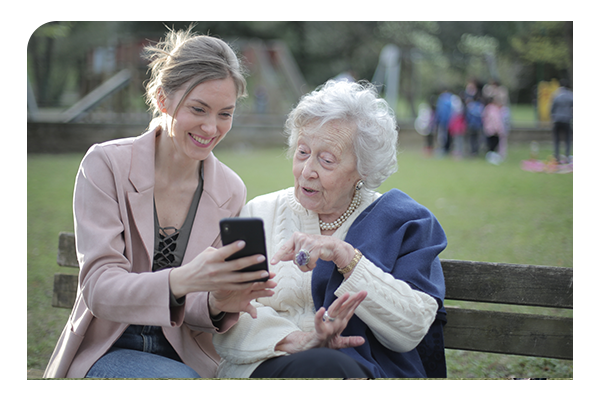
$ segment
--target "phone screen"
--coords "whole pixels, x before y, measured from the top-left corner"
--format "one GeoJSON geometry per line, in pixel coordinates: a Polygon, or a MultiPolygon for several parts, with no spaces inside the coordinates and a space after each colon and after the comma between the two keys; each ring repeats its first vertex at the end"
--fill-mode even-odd
{"type": "MultiPolygon", "coordinates": [[[[220,223],[221,237],[223,245],[229,244],[239,240],[245,241],[246,246],[242,249],[226,259],[228,261],[243,257],[261,254],[265,256],[265,261],[243,268],[240,272],[263,270],[268,271],[268,267],[263,222],[261,218],[251,218],[235,217],[222,219],[220,223]]],[[[265,281],[269,278],[264,278],[256,281],[265,281]]]]}

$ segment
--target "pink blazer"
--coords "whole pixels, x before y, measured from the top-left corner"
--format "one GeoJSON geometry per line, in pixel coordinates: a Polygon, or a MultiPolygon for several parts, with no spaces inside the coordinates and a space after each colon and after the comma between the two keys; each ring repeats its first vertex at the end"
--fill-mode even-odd
{"type": "MultiPolygon", "coordinates": [[[[165,335],[183,361],[204,378],[214,378],[219,358],[212,344],[212,334],[227,331],[237,320],[239,314],[228,314],[218,328],[213,325],[208,312],[208,295],[204,292],[186,295],[185,306],[171,308],[169,300],[169,276],[171,269],[151,273],[154,244],[154,215],[153,206],[155,137],[162,133],[159,127],[135,138],[120,139],[92,146],[83,159],[75,182],[74,213],[77,254],[80,267],[78,295],[73,309],[43,376],[50,378],[83,378],[93,364],[103,355],[130,324],[162,326],[165,335]]],[[[220,247],[219,219],[238,215],[246,199],[246,189],[241,179],[211,154],[204,162],[204,189],[198,208],[183,263],[187,263],[209,246],[220,247]]]]}

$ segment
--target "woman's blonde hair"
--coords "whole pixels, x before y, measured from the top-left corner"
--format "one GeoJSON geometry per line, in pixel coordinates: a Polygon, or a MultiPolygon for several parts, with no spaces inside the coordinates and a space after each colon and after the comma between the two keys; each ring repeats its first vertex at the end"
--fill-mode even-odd
{"type": "Polygon", "coordinates": [[[152,76],[146,84],[146,102],[155,118],[162,114],[158,101],[161,90],[165,98],[187,85],[186,90],[175,110],[175,114],[186,96],[198,85],[204,82],[214,80],[232,78],[236,87],[238,99],[246,96],[246,88],[245,71],[238,57],[229,45],[222,40],[211,36],[192,33],[193,25],[186,30],[175,31],[169,30],[164,40],[154,45],[145,47],[145,57],[150,61],[149,68],[152,76]]]}

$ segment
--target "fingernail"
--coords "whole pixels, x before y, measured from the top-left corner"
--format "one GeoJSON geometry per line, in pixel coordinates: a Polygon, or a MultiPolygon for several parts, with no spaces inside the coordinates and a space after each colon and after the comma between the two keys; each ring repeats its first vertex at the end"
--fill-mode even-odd
{"type": "Polygon", "coordinates": [[[265,256],[261,255],[260,255],[257,257],[257,261],[260,262],[266,261],[264,260],[266,259],[265,256]]]}
{"type": "Polygon", "coordinates": [[[237,245],[240,249],[241,248],[245,246],[245,242],[241,240],[241,242],[240,240],[237,245]]]}
{"type": "Polygon", "coordinates": [[[265,278],[269,276],[269,273],[266,271],[265,271],[261,274],[261,278],[265,278]]]}

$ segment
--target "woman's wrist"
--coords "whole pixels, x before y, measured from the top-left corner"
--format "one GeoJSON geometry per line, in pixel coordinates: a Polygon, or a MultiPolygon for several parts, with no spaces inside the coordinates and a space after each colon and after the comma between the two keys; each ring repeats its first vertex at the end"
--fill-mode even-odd
{"type": "Polygon", "coordinates": [[[336,252],[336,256],[334,260],[333,260],[336,265],[338,269],[342,268],[347,265],[350,264],[355,255],[354,247],[350,244],[344,241],[340,241],[341,244],[338,248],[336,252]]]}
{"type": "Polygon", "coordinates": [[[211,292],[208,292],[208,306],[210,318],[214,320],[218,320],[222,319],[224,312],[225,311],[220,310],[215,304],[214,296],[213,296],[211,292]]]}
{"type": "Polygon", "coordinates": [[[187,279],[183,276],[185,272],[181,267],[177,268],[172,268],[169,274],[169,285],[171,292],[175,298],[179,298],[183,297],[189,293],[186,289],[185,283],[187,279]]]}
{"type": "Polygon", "coordinates": [[[354,248],[353,250],[353,254],[354,254],[350,262],[346,264],[343,266],[338,265],[337,267],[339,273],[343,275],[346,278],[351,275],[352,272],[362,257],[362,253],[358,249],[354,248]]]}
{"type": "Polygon", "coordinates": [[[274,350],[277,351],[281,351],[289,354],[293,354],[308,349],[307,344],[309,341],[310,332],[294,331],[277,343],[274,350]]]}

